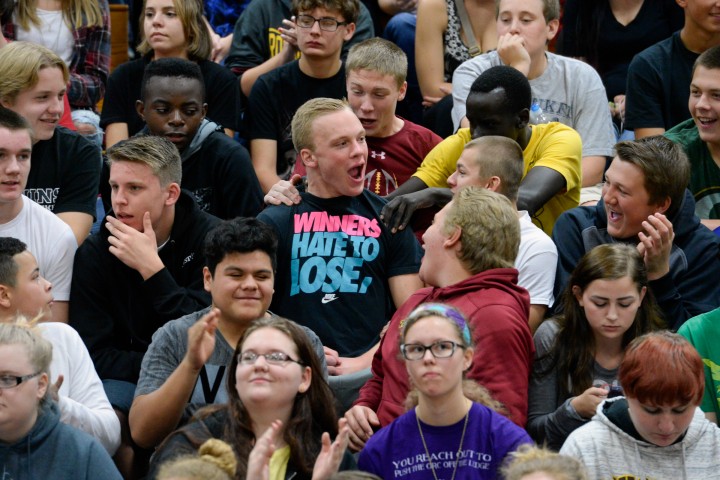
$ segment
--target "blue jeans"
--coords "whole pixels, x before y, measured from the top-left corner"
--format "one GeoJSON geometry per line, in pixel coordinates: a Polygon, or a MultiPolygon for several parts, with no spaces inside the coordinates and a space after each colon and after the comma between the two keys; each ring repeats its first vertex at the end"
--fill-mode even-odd
{"type": "Polygon", "coordinates": [[[110,403],[114,408],[127,414],[129,411],[133,401],[136,385],[130,382],[112,379],[103,379],[102,381],[104,389],[110,403]]]}

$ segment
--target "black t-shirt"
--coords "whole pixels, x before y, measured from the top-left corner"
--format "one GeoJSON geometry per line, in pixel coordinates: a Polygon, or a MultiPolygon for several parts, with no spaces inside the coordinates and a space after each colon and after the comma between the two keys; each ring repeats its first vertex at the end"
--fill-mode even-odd
{"type": "MultiPolygon", "coordinates": [[[[101,124],[103,128],[112,123],[127,123],[130,138],[143,128],[144,123],[136,111],[136,101],[140,99],[140,92],[145,68],[149,61],[149,56],[124,63],[112,72],[108,80],[101,116],[101,124]]],[[[196,63],[200,66],[205,85],[206,101],[208,105],[207,118],[224,127],[238,132],[241,112],[240,95],[240,88],[237,78],[227,68],[210,61],[202,60],[196,63]]]]}
{"type": "Polygon", "coordinates": [[[95,217],[98,188],[102,160],[100,150],[81,135],[58,125],[52,138],[48,140],[42,140],[34,144],[31,159],[31,166],[24,194],[36,202],[55,213],[72,212],[80,212],[89,214],[95,217]]]}
{"type": "Polygon", "coordinates": [[[680,32],[675,32],[673,36],[652,46],[634,57],[629,67],[626,94],[626,125],[628,129],[645,128],[663,128],[667,130],[690,117],[688,102],[693,64],[699,55],[687,49],[681,41],[680,32]]]}
{"type": "Polygon", "coordinates": [[[389,277],[419,272],[421,253],[420,246],[409,228],[392,235],[379,218],[379,213],[386,201],[365,189],[361,195],[353,197],[320,198],[308,193],[303,193],[301,203],[292,207],[276,206],[267,208],[257,217],[275,228],[279,241],[277,274],[271,310],[310,328],[319,336],[324,345],[337,350],[341,356],[355,357],[369,350],[379,339],[379,333],[395,311],[388,282],[389,277]]]}
{"type": "Polygon", "coordinates": [[[268,139],[277,141],[277,173],[282,177],[292,171],[295,159],[295,151],[292,143],[291,126],[292,118],[299,107],[312,98],[324,97],[342,99],[347,96],[344,64],[334,76],[324,79],[318,79],[302,73],[297,60],[260,76],[253,86],[249,100],[249,105],[245,115],[248,139],[268,139]]]}

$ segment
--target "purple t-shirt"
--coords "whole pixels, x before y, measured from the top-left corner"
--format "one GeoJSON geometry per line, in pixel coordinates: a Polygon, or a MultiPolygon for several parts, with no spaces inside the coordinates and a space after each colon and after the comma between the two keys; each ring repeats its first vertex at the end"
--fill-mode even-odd
{"type": "MultiPolygon", "coordinates": [[[[498,479],[498,471],[507,454],[517,449],[520,445],[533,442],[524,430],[485,406],[474,403],[471,408],[455,479],[498,479]]],[[[431,470],[418,428],[415,410],[413,409],[373,435],[360,453],[358,464],[359,469],[376,474],[382,478],[409,480],[433,478],[431,470]]],[[[448,479],[452,477],[465,418],[451,426],[435,427],[421,423],[422,430],[437,478],[448,479]]]]}

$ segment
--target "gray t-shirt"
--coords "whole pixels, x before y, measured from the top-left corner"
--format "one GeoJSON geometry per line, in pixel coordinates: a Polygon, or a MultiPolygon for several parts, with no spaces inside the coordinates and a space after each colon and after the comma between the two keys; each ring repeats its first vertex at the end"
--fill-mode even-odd
{"type": "MultiPolygon", "coordinates": [[[[553,319],[548,319],[541,324],[534,336],[536,354],[529,386],[529,397],[527,430],[531,437],[539,444],[546,442],[548,447],[558,450],[571,432],[589,421],[580,416],[570,404],[573,397],[559,399],[557,371],[553,370],[545,372],[552,361],[549,357],[543,358],[552,348],[559,329],[557,322],[553,319]]],[[[601,384],[617,385],[617,368],[610,370],[604,368],[595,362],[593,368],[593,385],[597,386],[601,384]]]]}
{"type": "MultiPolygon", "coordinates": [[[[188,339],[187,330],[211,309],[209,307],[167,323],[156,331],[142,362],[139,380],[135,392],[135,397],[151,393],[161,387],[182,361],[188,348],[188,339]]],[[[229,345],[220,330],[216,330],[216,343],[212,354],[201,370],[181,422],[185,423],[190,416],[199,408],[205,405],[227,403],[226,378],[226,371],[231,362],[235,347],[229,345]]],[[[306,327],[302,327],[310,339],[313,347],[319,358],[324,377],[327,378],[327,368],[322,344],[313,331],[306,327]]]]}
{"type": "MultiPolygon", "coordinates": [[[[537,103],[550,120],[560,122],[574,129],[580,134],[583,145],[582,157],[593,156],[611,156],[615,138],[612,121],[605,90],[600,77],[592,67],[581,61],[547,52],[548,64],[542,75],[530,81],[533,101],[537,103]]],[[[503,65],[496,50],[467,60],[455,70],[452,83],[453,107],[451,114],[455,130],[466,113],[465,104],[472,85],[478,76],[490,67],[503,65]]]]}

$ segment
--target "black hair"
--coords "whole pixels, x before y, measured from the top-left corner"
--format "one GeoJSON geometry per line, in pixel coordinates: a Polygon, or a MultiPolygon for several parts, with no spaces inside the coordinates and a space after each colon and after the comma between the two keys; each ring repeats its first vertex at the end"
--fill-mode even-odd
{"type": "Polygon", "coordinates": [[[16,238],[10,237],[0,237],[0,284],[12,287],[16,285],[16,279],[18,271],[18,265],[13,257],[27,250],[26,244],[16,238]]]}
{"type": "Polygon", "coordinates": [[[478,93],[489,93],[498,88],[502,88],[505,93],[503,105],[510,114],[516,114],[522,110],[530,108],[532,101],[532,95],[530,85],[528,79],[520,72],[517,69],[503,65],[491,67],[478,76],[471,86],[468,96],[478,93]]]}
{"type": "Polygon", "coordinates": [[[11,131],[27,130],[32,138],[34,138],[32,128],[28,121],[22,116],[14,111],[4,107],[0,106],[0,127],[7,129],[11,131]]]}
{"type": "Polygon", "coordinates": [[[187,60],[179,58],[162,58],[148,63],[144,71],[144,76],[141,86],[140,99],[145,101],[146,86],[152,77],[164,77],[194,79],[198,81],[202,88],[203,102],[205,98],[205,85],[203,76],[200,68],[197,63],[187,60]]]}
{"type": "Polygon", "coordinates": [[[276,234],[272,227],[252,217],[238,217],[234,219],[222,222],[210,231],[205,239],[204,252],[207,266],[213,276],[218,264],[228,255],[234,253],[250,253],[256,251],[265,252],[270,258],[274,272],[277,268],[276,257],[278,242],[276,234]]]}

